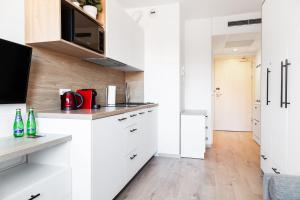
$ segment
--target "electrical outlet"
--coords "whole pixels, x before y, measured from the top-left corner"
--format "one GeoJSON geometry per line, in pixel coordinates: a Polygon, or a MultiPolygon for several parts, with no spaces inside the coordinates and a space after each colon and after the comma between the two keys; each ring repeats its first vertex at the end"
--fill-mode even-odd
{"type": "Polygon", "coordinates": [[[71,89],[59,89],[59,94],[60,96],[64,94],[66,92],[71,91],[71,89]]]}

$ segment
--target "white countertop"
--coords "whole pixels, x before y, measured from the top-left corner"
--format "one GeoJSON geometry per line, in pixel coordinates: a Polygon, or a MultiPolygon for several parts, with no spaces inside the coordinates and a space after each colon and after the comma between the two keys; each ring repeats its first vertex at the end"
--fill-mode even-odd
{"type": "Polygon", "coordinates": [[[71,141],[72,137],[71,135],[66,135],[50,134],[42,137],[36,138],[31,138],[25,137],[19,138],[15,138],[12,136],[10,137],[0,138],[0,162],[22,156],[26,155],[55,146],[56,145],[71,141]]]}
{"type": "Polygon", "coordinates": [[[185,110],[181,112],[181,115],[200,115],[207,116],[207,111],[205,110],[185,110]]]}
{"type": "Polygon", "coordinates": [[[141,109],[145,109],[155,107],[159,105],[155,104],[146,104],[148,105],[144,105],[132,107],[103,107],[100,109],[83,109],[67,111],[59,110],[42,111],[37,113],[37,117],[40,118],[48,118],[67,119],[74,119],[93,120],[107,117],[126,113],[136,111],[141,109]]]}

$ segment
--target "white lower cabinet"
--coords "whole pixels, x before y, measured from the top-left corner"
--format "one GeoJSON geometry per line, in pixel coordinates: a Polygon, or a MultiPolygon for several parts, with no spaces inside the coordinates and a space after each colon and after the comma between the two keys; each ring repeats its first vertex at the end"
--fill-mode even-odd
{"type": "Polygon", "coordinates": [[[92,175],[93,182],[92,186],[93,196],[92,194],[93,199],[109,200],[114,198],[122,189],[136,174],[157,151],[157,127],[156,123],[157,119],[156,114],[156,108],[140,110],[120,116],[116,116],[92,121],[92,133],[93,151],[92,155],[93,169],[92,175]],[[119,125],[121,119],[123,124],[119,125]]]}
{"type": "MultiPolygon", "coordinates": [[[[1,200],[32,200],[36,199],[41,200],[71,200],[71,182],[70,184],[71,176],[71,170],[67,168],[65,168],[65,169],[54,175],[47,177],[43,180],[32,185],[27,186],[27,188],[23,188],[22,190],[18,191],[15,192],[14,195],[10,196],[1,200]]],[[[45,169],[45,175],[47,171],[45,169]]],[[[14,186],[15,185],[10,186],[13,188],[14,186]]],[[[22,176],[21,178],[20,182],[21,180],[22,182],[22,176]]]]}
{"type": "Polygon", "coordinates": [[[72,200],[112,200],[126,185],[157,151],[157,107],[152,108],[142,109],[119,115],[93,120],[66,119],[50,118],[38,118],[38,122],[40,131],[63,133],[72,135],[71,152],[72,181],[72,200]]]}
{"type": "Polygon", "coordinates": [[[141,158],[142,154],[140,150],[137,148],[133,150],[127,155],[126,156],[126,182],[129,182],[141,168],[141,158]]]}

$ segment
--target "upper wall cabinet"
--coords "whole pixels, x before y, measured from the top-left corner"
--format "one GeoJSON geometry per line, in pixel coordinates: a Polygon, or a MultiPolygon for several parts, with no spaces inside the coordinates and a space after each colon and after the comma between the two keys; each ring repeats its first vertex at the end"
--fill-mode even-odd
{"type": "Polygon", "coordinates": [[[116,0],[108,0],[106,3],[106,50],[106,56],[127,64],[142,70],[144,69],[144,32],[143,28],[138,25],[126,12],[116,0]]]}
{"type": "Polygon", "coordinates": [[[106,2],[102,0],[103,11],[99,16],[97,20],[88,15],[81,7],[76,6],[69,0],[25,0],[26,34],[26,43],[32,46],[37,46],[53,50],[65,54],[73,56],[104,66],[109,66],[124,71],[143,71],[144,67],[144,31],[125,11],[115,0],[110,0],[106,2]]]}

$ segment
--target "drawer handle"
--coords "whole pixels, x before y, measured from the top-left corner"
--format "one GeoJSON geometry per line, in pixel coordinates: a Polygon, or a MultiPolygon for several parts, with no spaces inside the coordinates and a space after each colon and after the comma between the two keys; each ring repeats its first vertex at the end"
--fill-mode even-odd
{"type": "Polygon", "coordinates": [[[261,157],[264,159],[262,160],[267,160],[267,157],[265,155],[261,155],[261,157]]]}
{"type": "Polygon", "coordinates": [[[35,195],[31,195],[30,199],[27,200],[32,200],[37,198],[42,194],[39,193],[35,195]]]}
{"type": "Polygon", "coordinates": [[[148,113],[154,112],[153,111],[153,110],[149,110],[148,113]]]}
{"type": "Polygon", "coordinates": [[[272,169],[276,174],[280,174],[280,173],[279,170],[278,172],[276,168],[272,168],[272,169]]]}
{"type": "Polygon", "coordinates": [[[132,118],[138,116],[136,115],[138,114],[133,114],[129,116],[132,118]]]}
{"type": "Polygon", "coordinates": [[[142,113],[138,113],[141,115],[145,114],[145,112],[140,112],[142,113]]]}
{"type": "Polygon", "coordinates": [[[136,129],[131,129],[130,132],[132,133],[138,130],[139,129],[134,128],[136,129]]]}
{"type": "Polygon", "coordinates": [[[122,119],[118,119],[118,121],[123,121],[128,119],[126,118],[120,118],[122,119]]]}
{"type": "Polygon", "coordinates": [[[129,158],[132,160],[135,159],[137,156],[137,154],[135,154],[129,158]]]}

